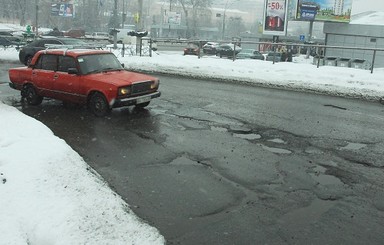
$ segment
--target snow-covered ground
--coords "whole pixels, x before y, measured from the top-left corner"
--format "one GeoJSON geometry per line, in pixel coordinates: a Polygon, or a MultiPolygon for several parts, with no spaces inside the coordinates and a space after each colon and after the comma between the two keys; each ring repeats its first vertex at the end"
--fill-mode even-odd
{"type": "MultiPolygon", "coordinates": [[[[164,239],[157,230],[137,218],[119,196],[110,190],[105,182],[85,163],[83,159],[62,140],[54,136],[48,128],[39,122],[4,104],[0,102],[0,244],[164,244],[164,239]]],[[[116,51],[117,56],[129,69],[189,76],[220,81],[252,84],[316,92],[375,100],[384,97],[384,69],[375,69],[373,74],[366,70],[352,68],[325,66],[317,67],[312,64],[312,59],[306,59],[302,56],[294,58],[294,63],[281,62],[277,63],[255,60],[236,60],[222,59],[212,56],[205,56],[199,59],[195,56],[183,56],[181,52],[164,52],[160,51],[149,57],[127,56],[123,57],[116,51]]],[[[15,49],[0,49],[0,59],[18,61],[18,54],[15,49]]]]}

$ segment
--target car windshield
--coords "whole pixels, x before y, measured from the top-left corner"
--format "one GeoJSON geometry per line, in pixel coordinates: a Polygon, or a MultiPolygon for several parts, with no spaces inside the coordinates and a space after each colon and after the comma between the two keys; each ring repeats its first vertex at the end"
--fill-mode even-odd
{"type": "Polygon", "coordinates": [[[102,72],[119,70],[123,70],[122,66],[114,54],[110,53],[107,53],[103,54],[85,55],[78,57],[78,61],[80,65],[81,73],[84,74],[97,73],[102,72]]]}

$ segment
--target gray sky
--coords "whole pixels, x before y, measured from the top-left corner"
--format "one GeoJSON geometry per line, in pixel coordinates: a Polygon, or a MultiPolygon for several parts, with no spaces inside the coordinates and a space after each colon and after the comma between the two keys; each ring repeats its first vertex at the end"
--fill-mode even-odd
{"type": "Polygon", "coordinates": [[[384,12],[384,1],[380,0],[353,0],[352,5],[352,14],[355,14],[367,11],[379,11],[384,12]]]}

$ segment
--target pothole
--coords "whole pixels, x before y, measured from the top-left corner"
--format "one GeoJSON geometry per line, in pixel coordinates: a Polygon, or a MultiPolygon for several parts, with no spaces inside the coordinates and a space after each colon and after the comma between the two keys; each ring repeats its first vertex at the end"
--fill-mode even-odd
{"type": "Polygon", "coordinates": [[[270,142],[276,143],[279,144],[286,144],[286,142],[284,140],[278,138],[267,140],[270,142]]]}
{"type": "Polygon", "coordinates": [[[213,131],[224,132],[228,132],[228,129],[223,127],[212,126],[209,128],[213,131]]]}
{"type": "Polygon", "coordinates": [[[359,150],[367,146],[366,144],[358,143],[354,143],[350,142],[345,146],[340,148],[340,150],[359,150]]]}
{"type": "Polygon", "coordinates": [[[278,154],[290,154],[293,152],[291,151],[286,149],[273,147],[269,147],[262,144],[260,144],[264,150],[270,151],[270,152],[278,154]]]}
{"type": "Polygon", "coordinates": [[[234,133],[233,136],[235,137],[244,139],[249,140],[253,140],[260,139],[261,137],[261,135],[257,134],[238,134],[234,133]]]}
{"type": "Polygon", "coordinates": [[[312,170],[315,172],[309,174],[312,178],[315,181],[321,185],[343,185],[343,183],[341,180],[334,176],[325,174],[327,169],[321,166],[317,166],[312,170]]]}

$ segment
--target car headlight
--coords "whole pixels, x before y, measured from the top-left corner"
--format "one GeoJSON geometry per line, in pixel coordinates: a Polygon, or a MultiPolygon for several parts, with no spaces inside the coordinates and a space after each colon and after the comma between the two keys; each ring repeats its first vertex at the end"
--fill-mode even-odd
{"type": "Polygon", "coordinates": [[[151,85],[151,89],[157,89],[159,86],[160,81],[158,79],[153,81],[152,81],[151,85]]]}
{"type": "Polygon", "coordinates": [[[125,96],[130,94],[131,92],[131,88],[129,87],[122,87],[118,89],[118,95],[121,96],[125,96]]]}

